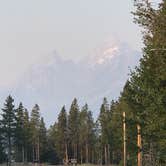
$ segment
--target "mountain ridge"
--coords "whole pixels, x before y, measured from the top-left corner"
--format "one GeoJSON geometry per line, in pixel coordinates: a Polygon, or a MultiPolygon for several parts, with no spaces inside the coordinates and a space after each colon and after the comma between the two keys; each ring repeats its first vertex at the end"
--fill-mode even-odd
{"type": "Polygon", "coordinates": [[[20,80],[17,85],[12,91],[13,95],[17,97],[17,101],[21,100],[31,107],[36,103],[40,104],[42,114],[46,119],[46,123],[48,124],[52,123],[56,119],[61,107],[65,104],[68,110],[73,99],[73,98],[77,97],[81,106],[86,102],[88,103],[95,117],[97,117],[99,110],[100,105],[103,97],[108,97],[108,100],[117,99],[120,94],[125,83],[128,78],[129,71],[129,67],[132,69],[137,65],[140,58],[140,52],[133,50],[127,45],[119,44],[121,45],[110,47],[112,46],[108,46],[103,49],[102,47],[96,56],[89,57],[85,57],[78,62],[71,60],[67,60],[62,58],[54,52],[49,58],[38,63],[33,65],[23,76],[20,80]],[[97,58],[103,58],[102,63],[98,63],[97,58]]]}

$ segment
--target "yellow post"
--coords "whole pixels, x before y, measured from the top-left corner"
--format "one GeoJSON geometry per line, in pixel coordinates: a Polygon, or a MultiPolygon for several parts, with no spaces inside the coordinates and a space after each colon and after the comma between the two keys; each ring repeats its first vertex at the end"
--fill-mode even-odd
{"type": "Polygon", "coordinates": [[[137,139],[138,153],[137,158],[138,166],[142,166],[142,150],[141,137],[141,129],[140,125],[137,125],[137,139]]]}

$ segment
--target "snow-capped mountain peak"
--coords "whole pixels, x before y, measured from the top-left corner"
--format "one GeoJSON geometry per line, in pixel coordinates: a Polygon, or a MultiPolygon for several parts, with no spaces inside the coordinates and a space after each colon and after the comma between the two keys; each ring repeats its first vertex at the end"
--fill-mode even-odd
{"type": "Polygon", "coordinates": [[[106,43],[106,44],[100,47],[99,47],[93,51],[93,56],[91,56],[87,57],[88,61],[88,63],[93,69],[96,65],[98,66],[110,63],[111,62],[119,55],[121,49],[120,45],[116,44],[114,44],[106,43]]]}
{"type": "Polygon", "coordinates": [[[39,104],[43,111],[42,112],[43,116],[50,120],[47,124],[54,121],[57,116],[56,110],[60,110],[62,105],[66,104],[67,108],[70,108],[71,101],[75,97],[79,98],[80,103],[82,105],[87,101],[92,111],[97,115],[101,102],[103,97],[107,97],[110,100],[117,98],[125,83],[128,78],[129,67],[133,68],[137,64],[140,57],[140,53],[134,50],[126,45],[122,44],[108,44],[107,46],[101,47],[94,52],[94,56],[88,56],[76,63],[72,60],[68,60],[61,58],[62,57],[54,54],[54,53],[46,57],[42,62],[40,61],[30,68],[22,77],[18,83],[15,88],[12,88],[12,93],[19,97],[15,101],[21,100],[26,102],[28,107],[32,107],[35,103],[39,104]]]}
{"type": "Polygon", "coordinates": [[[118,52],[119,49],[118,46],[112,46],[114,47],[110,47],[105,49],[100,53],[98,54],[100,55],[96,56],[95,60],[96,64],[102,64],[108,61],[109,60],[110,60],[115,57],[117,52],[118,52]]]}

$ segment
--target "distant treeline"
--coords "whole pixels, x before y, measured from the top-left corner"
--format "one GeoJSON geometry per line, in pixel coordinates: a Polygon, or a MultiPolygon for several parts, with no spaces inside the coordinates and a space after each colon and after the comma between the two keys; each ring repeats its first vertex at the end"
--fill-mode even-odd
{"type": "Polygon", "coordinates": [[[88,110],[88,106],[86,103],[80,110],[77,103],[77,99],[74,99],[72,103],[68,115],[64,105],[60,112],[58,117],[58,121],[47,130],[43,119],[40,115],[40,110],[38,105],[36,104],[29,115],[28,111],[24,107],[22,103],[19,104],[18,108],[15,108],[13,104],[14,100],[11,96],[8,96],[5,102],[4,107],[2,110],[2,116],[0,126],[0,150],[1,162],[10,161],[14,160],[16,162],[47,162],[56,164],[64,162],[64,160],[76,158],[79,163],[94,163],[98,164],[103,163],[117,162],[117,163],[121,160],[122,136],[121,115],[116,117],[112,114],[119,103],[112,102],[110,106],[105,97],[103,103],[101,106],[100,115],[97,121],[95,123],[92,116],[92,112],[88,110]]]}
{"type": "MultiPolygon", "coordinates": [[[[28,111],[24,107],[22,103],[19,104],[18,108],[15,108],[13,104],[14,100],[11,96],[8,96],[2,110],[2,117],[0,125],[0,150],[1,162],[10,161],[14,160],[16,162],[48,162],[54,164],[62,163],[69,159],[76,159],[80,163],[89,163],[100,164],[119,163],[122,159],[123,140],[122,125],[122,111],[127,111],[128,107],[125,103],[113,101],[109,104],[106,98],[104,98],[97,121],[93,120],[92,113],[89,109],[86,103],[80,110],[76,97],[72,102],[68,115],[64,105],[62,108],[58,116],[58,121],[47,130],[43,119],[40,115],[40,107],[36,104],[29,115],[28,111]]],[[[128,155],[131,153],[130,157],[136,158],[136,150],[134,155],[132,152],[137,149],[136,147],[136,130],[132,129],[130,124],[130,137],[133,141],[129,143],[130,152],[128,148],[128,155]]]]}
{"type": "Polygon", "coordinates": [[[122,164],[123,158],[123,145],[122,112],[126,111],[126,133],[127,155],[127,165],[132,166],[137,165],[137,151],[142,153],[142,161],[143,166],[166,166],[166,1],[162,0],[158,8],[153,8],[154,5],[145,0],[135,0],[135,4],[134,21],[142,27],[144,45],[143,52],[143,56],[140,60],[139,66],[130,74],[130,78],[126,83],[122,92],[118,100],[110,102],[105,97],[101,106],[99,116],[95,122],[92,116],[92,113],[89,109],[87,103],[82,107],[78,107],[77,99],[74,99],[71,105],[70,110],[66,111],[65,106],[61,109],[56,122],[47,130],[43,119],[40,115],[39,105],[35,105],[30,114],[30,116],[21,102],[17,109],[13,104],[14,100],[11,96],[7,97],[0,119],[0,162],[10,161],[14,160],[18,162],[36,162],[61,163],[72,158],[76,158],[79,163],[107,164],[111,163],[118,164],[122,164]],[[142,149],[137,148],[137,125],[141,125],[142,149]]]}

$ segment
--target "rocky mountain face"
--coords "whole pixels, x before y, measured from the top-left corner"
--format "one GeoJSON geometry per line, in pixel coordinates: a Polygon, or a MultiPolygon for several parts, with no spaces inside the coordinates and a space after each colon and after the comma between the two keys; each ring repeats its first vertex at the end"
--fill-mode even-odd
{"type": "Polygon", "coordinates": [[[78,98],[80,105],[82,105],[86,102],[88,103],[95,116],[97,116],[103,97],[108,97],[108,99],[116,99],[119,95],[126,81],[129,77],[130,69],[132,69],[137,65],[140,58],[140,53],[136,51],[131,49],[128,45],[124,44],[117,45],[107,45],[102,48],[96,50],[93,56],[89,56],[84,58],[78,62],[71,60],[66,60],[55,54],[53,54],[45,60],[38,62],[31,67],[22,77],[18,82],[17,86],[13,90],[12,88],[12,93],[16,96],[16,100],[22,101],[26,103],[26,106],[31,108],[35,103],[39,104],[41,108],[42,114],[45,118],[47,123],[49,124],[55,121],[59,112],[61,107],[65,104],[69,108],[72,101],[74,97],[78,98]]]}

